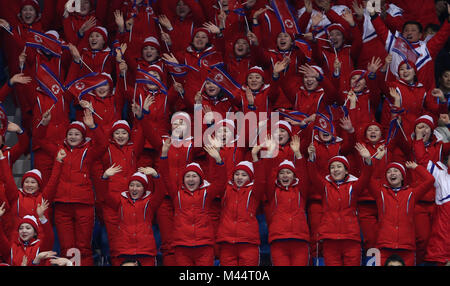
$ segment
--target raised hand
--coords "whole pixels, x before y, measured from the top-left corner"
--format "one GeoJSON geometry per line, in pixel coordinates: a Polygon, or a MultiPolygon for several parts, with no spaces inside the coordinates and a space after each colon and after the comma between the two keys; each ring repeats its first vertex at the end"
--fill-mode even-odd
{"type": "Polygon", "coordinates": [[[323,19],[324,15],[320,12],[316,13],[312,15],[311,16],[311,24],[314,28],[314,26],[318,26],[319,24],[323,19]]]}
{"type": "Polygon", "coordinates": [[[159,174],[157,172],[154,168],[150,167],[139,167],[138,170],[138,172],[142,173],[148,176],[151,175],[149,176],[155,177],[159,174]]]}
{"type": "Polygon", "coordinates": [[[316,156],[316,149],[313,143],[311,143],[308,147],[307,152],[308,150],[309,159],[310,161],[314,161],[316,156]]]}
{"type": "Polygon", "coordinates": [[[350,133],[354,132],[354,128],[352,124],[351,120],[348,116],[340,119],[340,127],[344,130],[350,133]]]}
{"type": "Polygon", "coordinates": [[[46,218],[45,217],[44,215],[45,211],[49,208],[49,201],[42,198],[41,203],[37,205],[36,212],[37,213],[39,218],[42,219],[46,218]]]}
{"type": "Polygon", "coordinates": [[[290,62],[290,58],[288,57],[284,57],[282,61],[280,61],[276,62],[273,69],[273,73],[275,77],[278,77],[279,73],[280,73],[286,69],[290,62]]]}
{"type": "Polygon", "coordinates": [[[313,78],[318,78],[320,75],[318,71],[309,65],[307,64],[303,64],[305,65],[301,65],[298,69],[298,71],[306,76],[315,77],[313,78]]]}
{"type": "Polygon", "coordinates": [[[8,122],[7,131],[9,132],[20,133],[22,132],[22,128],[18,125],[12,122],[8,122]]]}
{"type": "Polygon", "coordinates": [[[247,34],[247,38],[248,38],[250,44],[253,45],[257,46],[259,44],[257,36],[253,32],[249,31],[247,34]]]}
{"type": "Polygon", "coordinates": [[[41,123],[41,125],[46,126],[48,125],[51,119],[51,108],[45,112],[42,116],[41,123]]]}
{"type": "Polygon", "coordinates": [[[246,93],[246,97],[249,105],[254,105],[254,96],[250,88],[248,86],[245,91],[246,93]]]}
{"type": "Polygon", "coordinates": [[[298,135],[294,135],[291,140],[290,145],[290,147],[295,154],[299,154],[300,152],[300,139],[298,135]]]}
{"type": "Polygon", "coordinates": [[[210,144],[209,146],[205,146],[203,149],[214,159],[215,159],[216,163],[222,163],[222,159],[218,150],[212,146],[210,144]]]}
{"type": "Polygon", "coordinates": [[[168,152],[171,146],[171,139],[170,137],[168,138],[164,140],[163,139],[163,143],[161,151],[161,157],[167,157],[168,152]]]}
{"type": "Polygon", "coordinates": [[[76,46],[70,43],[68,44],[69,50],[75,62],[79,63],[81,59],[81,56],[76,46]]]}
{"type": "Polygon", "coordinates": [[[377,160],[381,160],[385,155],[387,151],[384,144],[378,147],[376,152],[373,157],[377,159],[377,160]]]}
{"type": "Polygon", "coordinates": [[[364,14],[364,8],[355,0],[354,0],[352,4],[352,6],[353,10],[359,19],[362,19],[364,14]]]}
{"type": "Polygon", "coordinates": [[[122,167],[120,165],[116,165],[114,162],[113,165],[106,170],[105,171],[103,175],[103,178],[108,178],[113,176],[118,173],[122,171],[122,167]]]}
{"type": "Polygon", "coordinates": [[[151,95],[148,95],[144,101],[143,108],[144,110],[148,112],[150,108],[150,107],[155,101],[155,96],[151,95]]]}
{"type": "Polygon", "coordinates": [[[369,151],[364,145],[360,143],[356,143],[355,145],[355,149],[359,152],[360,156],[367,162],[370,162],[371,160],[371,155],[369,151]]]}
{"type": "Polygon", "coordinates": [[[125,24],[125,22],[122,11],[118,10],[115,10],[114,12],[114,16],[115,22],[118,28],[119,32],[124,32],[125,24]]]}
{"type": "Polygon", "coordinates": [[[439,98],[440,101],[443,102],[447,101],[442,90],[437,88],[434,88],[431,92],[432,96],[438,98],[439,98]]]}
{"type": "Polygon", "coordinates": [[[56,159],[59,162],[63,162],[63,160],[67,155],[67,154],[64,149],[60,149],[58,152],[56,159]]]}
{"type": "Polygon", "coordinates": [[[166,15],[160,15],[159,18],[159,23],[165,28],[169,31],[173,29],[172,25],[170,21],[166,15]]]}
{"type": "Polygon", "coordinates": [[[86,126],[92,129],[95,128],[95,123],[92,115],[92,111],[88,109],[84,109],[84,112],[83,121],[86,126]]]}
{"type": "Polygon", "coordinates": [[[304,0],[304,5],[307,13],[312,13],[313,8],[312,1],[310,0],[304,0]]]}
{"type": "Polygon", "coordinates": [[[415,169],[418,165],[418,164],[412,161],[406,161],[405,164],[406,168],[411,169],[415,169]]]}
{"type": "Polygon", "coordinates": [[[170,55],[166,53],[165,52],[162,56],[162,59],[168,62],[172,63],[179,64],[179,63],[175,56],[171,53],[170,55]]]}
{"type": "Polygon", "coordinates": [[[79,34],[83,36],[85,32],[96,26],[96,18],[93,16],[88,19],[88,20],[83,23],[79,30],[79,34]]]}
{"type": "Polygon", "coordinates": [[[220,34],[221,32],[220,28],[211,22],[207,22],[203,24],[203,27],[207,29],[213,34],[220,34]]]}
{"type": "Polygon", "coordinates": [[[253,162],[257,162],[258,160],[258,154],[263,147],[264,146],[259,145],[255,145],[252,149],[251,153],[253,162]]]}
{"type": "Polygon", "coordinates": [[[375,57],[372,57],[371,61],[368,63],[367,70],[371,73],[376,73],[381,66],[382,66],[382,62],[380,58],[377,57],[375,60],[375,57]]]}
{"type": "Polygon", "coordinates": [[[355,24],[354,17],[353,19],[352,11],[349,9],[345,9],[343,13],[342,12],[342,17],[349,25],[353,27],[355,24]]]}

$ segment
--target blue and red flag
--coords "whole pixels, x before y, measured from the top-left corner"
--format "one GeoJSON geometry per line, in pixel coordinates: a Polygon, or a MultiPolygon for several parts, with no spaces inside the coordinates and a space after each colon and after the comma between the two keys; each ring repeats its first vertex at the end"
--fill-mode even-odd
{"type": "Polygon", "coordinates": [[[32,29],[29,29],[30,37],[28,37],[27,41],[25,44],[26,46],[38,49],[40,49],[56,57],[61,57],[62,53],[62,49],[66,46],[61,42],[51,37],[50,36],[40,32],[32,29]]]}
{"type": "Polygon", "coordinates": [[[296,20],[296,19],[292,13],[288,3],[287,4],[287,0],[271,0],[270,3],[278,20],[280,23],[282,28],[282,32],[285,32],[292,35],[296,35],[300,34],[300,29],[296,20]]]}
{"type": "Polygon", "coordinates": [[[309,63],[311,61],[312,57],[312,50],[309,44],[305,41],[300,39],[296,39],[295,42],[295,46],[299,48],[305,56],[309,63]]]}
{"type": "Polygon", "coordinates": [[[70,93],[80,101],[83,97],[83,96],[99,87],[107,85],[109,83],[107,78],[98,73],[90,73],[79,78],[69,83],[66,88],[70,93]]]}
{"type": "Polygon", "coordinates": [[[396,38],[393,44],[392,51],[399,55],[404,61],[409,61],[413,63],[416,63],[417,59],[421,56],[420,55],[412,46],[407,39],[405,39],[400,33],[396,38]]]}
{"type": "Polygon", "coordinates": [[[221,88],[229,97],[233,98],[235,97],[234,95],[237,91],[241,89],[241,85],[234,79],[233,79],[231,75],[229,75],[221,65],[216,65],[211,68],[208,69],[208,75],[206,79],[212,82],[221,88]]]}
{"type": "Polygon", "coordinates": [[[333,136],[334,139],[336,137],[335,130],[335,129],[330,118],[323,114],[319,112],[316,112],[316,116],[313,128],[322,132],[327,133],[333,136]]]}
{"type": "Polygon", "coordinates": [[[136,83],[145,84],[157,85],[161,92],[165,94],[167,94],[167,88],[164,84],[163,82],[162,82],[157,78],[152,75],[146,71],[142,69],[137,69],[136,78],[136,83]]]}
{"type": "Polygon", "coordinates": [[[54,103],[57,103],[59,98],[65,90],[65,88],[58,78],[51,70],[48,66],[43,63],[38,65],[35,79],[38,83],[40,88],[50,97],[53,99],[54,103]]]}

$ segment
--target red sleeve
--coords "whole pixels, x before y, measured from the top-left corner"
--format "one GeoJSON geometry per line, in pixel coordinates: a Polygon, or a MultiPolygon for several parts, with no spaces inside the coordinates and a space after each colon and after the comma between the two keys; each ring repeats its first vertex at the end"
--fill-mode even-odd
{"type": "Polygon", "coordinates": [[[9,85],[8,83],[5,83],[0,90],[0,102],[4,102],[6,98],[12,90],[12,89],[9,85]]]}
{"type": "Polygon", "coordinates": [[[132,141],[134,144],[135,145],[134,150],[135,153],[137,158],[139,158],[144,149],[145,141],[144,131],[141,122],[142,121],[138,119],[136,122],[137,122],[137,128],[133,130],[132,135],[132,141]]]}
{"type": "Polygon", "coordinates": [[[339,153],[342,155],[346,156],[352,153],[355,145],[356,143],[356,128],[355,131],[352,133],[348,133],[347,131],[343,131],[343,136],[342,134],[343,140],[339,153]]]}
{"type": "Polygon", "coordinates": [[[11,165],[15,163],[18,158],[24,154],[27,154],[29,150],[28,150],[30,146],[30,138],[27,131],[22,132],[24,133],[20,134],[17,135],[18,139],[18,142],[9,150],[10,154],[9,160],[11,165]]]}
{"type": "Polygon", "coordinates": [[[369,184],[373,169],[372,165],[366,165],[364,162],[363,165],[361,175],[357,181],[353,185],[353,190],[355,195],[358,196],[361,192],[363,190],[368,187],[366,186],[369,184]]]}
{"type": "Polygon", "coordinates": [[[212,175],[210,179],[211,181],[211,185],[208,190],[210,195],[208,199],[212,200],[218,196],[222,196],[223,192],[225,191],[226,183],[226,171],[224,162],[220,163],[222,164],[218,164],[214,161],[216,160],[211,160],[210,169],[210,170],[214,170],[211,175],[212,175]]]}
{"type": "MultiPolygon", "coordinates": [[[[4,232],[3,227],[0,227],[0,254],[3,259],[5,262],[9,262],[10,261],[11,249],[11,245],[9,240],[4,232]]],[[[0,217],[0,222],[2,222],[1,219],[0,217]]]]}
{"type": "MultiPolygon", "coordinates": [[[[96,189],[96,194],[100,199],[102,201],[112,209],[117,211],[119,208],[121,204],[120,198],[116,196],[112,196],[109,189],[110,180],[108,179],[101,178],[101,180],[99,180],[98,189],[96,189]]],[[[115,174],[119,176],[121,175],[119,174],[115,174]]]]}
{"type": "Polygon", "coordinates": [[[7,158],[6,157],[0,160],[0,168],[2,172],[0,176],[1,181],[3,181],[5,189],[6,198],[7,198],[9,204],[12,205],[18,198],[18,193],[19,191],[13,177],[11,167],[9,166],[7,158]]]}
{"type": "Polygon", "coordinates": [[[419,165],[414,170],[418,175],[418,176],[422,179],[418,181],[421,182],[418,186],[413,189],[413,191],[415,195],[415,200],[418,201],[425,195],[427,191],[428,191],[433,187],[435,179],[428,171],[425,166],[419,165]]]}
{"type": "Polygon", "coordinates": [[[388,37],[389,31],[384,23],[381,18],[382,17],[377,16],[376,18],[372,20],[372,23],[375,29],[379,39],[382,41],[383,46],[385,46],[386,42],[388,37]]]}
{"type": "Polygon", "coordinates": [[[169,167],[169,162],[168,157],[160,157],[158,162],[159,168],[158,172],[162,178],[165,182],[167,192],[173,199],[174,197],[175,199],[177,190],[175,186],[176,186],[176,182],[174,182],[171,179],[169,167]]]}
{"type": "Polygon", "coordinates": [[[107,137],[104,133],[102,128],[100,126],[96,126],[93,130],[92,151],[89,155],[90,159],[93,160],[97,160],[97,158],[101,158],[106,151],[109,143],[108,142],[107,137]]]}
{"type": "Polygon", "coordinates": [[[41,241],[40,247],[40,251],[49,251],[53,249],[54,237],[53,229],[51,224],[49,218],[47,218],[47,223],[43,224],[39,221],[40,228],[43,232],[43,233],[39,235],[39,237],[41,241]]]}
{"type": "Polygon", "coordinates": [[[57,188],[62,170],[63,163],[59,162],[55,160],[55,162],[53,166],[52,171],[50,178],[43,191],[42,196],[50,202],[52,202],[57,190],[57,188]]]}
{"type": "Polygon", "coordinates": [[[322,194],[326,185],[326,181],[325,178],[321,177],[321,176],[317,169],[317,165],[316,162],[312,162],[308,160],[307,163],[307,173],[313,188],[315,189],[317,193],[322,194]]]}
{"type": "Polygon", "coordinates": [[[163,178],[159,177],[155,178],[152,178],[153,183],[154,185],[154,189],[152,195],[150,199],[150,206],[149,211],[153,214],[156,212],[163,201],[164,197],[167,192],[166,182],[163,178]]]}
{"type": "Polygon", "coordinates": [[[399,16],[393,17],[389,14],[387,14],[385,21],[386,25],[392,33],[395,33],[395,31],[401,31],[402,29],[403,23],[407,20],[403,17],[405,16],[399,16]]]}
{"type": "Polygon", "coordinates": [[[306,31],[308,25],[310,20],[311,14],[305,10],[305,11],[298,20],[298,24],[300,28],[301,31],[306,31]]]}
{"type": "Polygon", "coordinates": [[[432,58],[435,58],[438,54],[444,47],[448,40],[450,32],[450,23],[446,20],[445,19],[444,23],[440,29],[426,44],[432,58]]]}

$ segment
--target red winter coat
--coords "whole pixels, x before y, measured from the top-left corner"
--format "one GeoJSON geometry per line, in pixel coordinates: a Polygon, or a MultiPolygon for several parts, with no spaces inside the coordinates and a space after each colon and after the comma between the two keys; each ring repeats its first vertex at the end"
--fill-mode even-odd
{"type": "Polygon", "coordinates": [[[372,195],[376,200],[378,209],[378,229],[377,248],[403,249],[414,250],[416,249],[414,216],[414,209],[417,202],[423,195],[428,190],[433,186],[434,181],[434,177],[427,172],[426,168],[419,165],[415,170],[421,178],[421,183],[417,186],[413,188],[408,186],[403,187],[397,191],[392,190],[387,184],[383,184],[379,181],[372,179],[369,186],[369,189],[372,195]]]}
{"type": "Polygon", "coordinates": [[[53,246],[53,231],[49,221],[43,224],[39,220],[39,231],[41,231],[38,236],[38,238],[32,238],[28,243],[23,242],[19,237],[17,241],[9,241],[4,232],[2,228],[0,228],[0,253],[7,263],[12,266],[21,266],[24,260],[26,262],[26,266],[32,266],[33,261],[40,252],[46,251],[50,251],[53,246]],[[26,260],[23,258],[26,257],[26,260]]]}
{"type": "MultiPolygon", "coordinates": [[[[16,228],[11,230],[15,232],[17,229],[20,219],[27,215],[33,215],[37,217],[36,209],[39,203],[40,205],[43,198],[51,203],[54,198],[58,181],[62,170],[62,163],[55,161],[51,177],[44,189],[36,191],[34,194],[27,194],[22,188],[18,189],[15,182],[6,158],[4,159],[0,159],[0,167],[3,173],[1,176],[2,181],[5,183],[6,195],[11,208],[12,218],[15,222],[11,225],[16,228]]],[[[51,209],[49,209],[45,212],[45,216],[49,218],[51,217],[51,209]]]]}
{"type": "Polygon", "coordinates": [[[363,170],[359,179],[352,175],[348,175],[341,184],[336,183],[328,174],[324,179],[319,173],[315,163],[308,163],[308,172],[310,179],[317,189],[322,195],[323,214],[319,228],[319,239],[332,239],[339,240],[344,239],[357,241],[361,241],[359,224],[357,214],[357,199],[360,193],[369,182],[372,170],[372,166],[364,166],[363,170]]]}
{"type": "Polygon", "coordinates": [[[55,202],[68,203],[78,203],[90,205],[94,205],[94,193],[90,176],[92,164],[105,152],[105,146],[107,145],[105,136],[101,128],[96,128],[92,130],[93,140],[89,138],[85,138],[85,141],[74,147],[70,147],[66,141],[60,145],[58,143],[48,144],[45,148],[47,153],[50,154],[55,155],[60,148],[64,148],[67,155],[64,160],[62,171],[54,200],[55,202]]]}
{"type": "MultiPolygon", "coordinates": [[[[169,179],[168,186],[168,191],[173,203],[174,211],[174,218],[173,240],[172,244],[175,246],[196,246],[213,245],[215,240],[212,222],[209,216],[208,211],[212,202],[225,188],[226,179],[225,175],[224,164],[213,166],[211,165],[212,168],[216,167],[216,172],[214,172],[210,183],[203,178],[200,187],[192,192],[186,189],[183,184],[180,188],[175,188],[174,180],[168,171],[168,162],[167,158],[161,158],[160,163],[160,168],[163,173],[163,177],[169,179]]],[[[184,173],[180,177],[183,181],[184,173]]]]}
{"type": "MultiPolygon", "coordinates": [[[[105,201],[108,206],[117,211],[119,218],[119,223],[117,233],[117,239],[118,243],[117,247],[119,255],[144,255],[157,256],[157,251],[156,244],[152,227],[152,223],[154,216],[162,201],[166,192],[166,188],[162,178],[152,178],[153,184],[153,191],[146,190],[141,198],[134,201],[130,196],[129,191],[123,191],[119,197],[111,194],[117,190],[111,189],[111,180],[104,180],[108,186],[105,191],[104,185],[101,191],[105,201]]],[[[127,185],[125,189],[129,189],[127,185]]],[[[122,177],[122,174],[117,175],[122,177]]]]}
{"type": "Polygon", "coordinates": [[[256,218],[256,214],[262,194],[260,189],[259,191],[253,182],[248,182],[245,186],[237,187],[231,180],[227,185],[224,193],[221,199],[222,203],[222,207],[220,217],[220,221],[216,241],[235,244],[236,243],[247,243],[259,245],[260,243],[258,222],[256,218]]]}
{"type": "MultiPolygon", "coordinates": [[[[305,212],[308,195],[309,178],[308,178],[304,159],[295,160],[296,172],[294,180],[289,187],[284,187],[280,185],[275,176],[270,177],[269,185],[266,189],[266,196],[270,205],[269,233],[269,243],[277,240],[288,239],[297,239],[307,241],[310,239],[309,229],[305,212]]],[[[260,172],[256,172],[256,180],[265,179],[259,177],[260,172]]]]}

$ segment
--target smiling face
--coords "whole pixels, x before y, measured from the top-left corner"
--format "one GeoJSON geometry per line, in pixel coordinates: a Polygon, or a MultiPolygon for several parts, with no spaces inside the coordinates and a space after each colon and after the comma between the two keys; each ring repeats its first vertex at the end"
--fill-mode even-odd
{"type": "Polygon", "coordinates": [[[101,86],[95,89],[95,93],[97,97],[103,98],[109,95],[110,91],[110,87],[108,83],[107,85],[101,86]]]}
{"type": "Polygon", "coordinates": [[[209,97],[216,97],[219,95],[220,91],[221,90],[219,86],[218,86],[212,82],[208,80],[205,83],[204,89],[206,93],[209,97]]]}
{"type": "Polygon", "coordinates": [[[84,139],[82,134],[79,130],[75,128],[71,128],[67,133],[66,138],[67,142],[70,147],[75,147],[79,145],[83,140],[84,139]]]}
{"type": "Polygon", "coordinates": [[[336,162],[332,162],[329,167],[330,174],[333,180],[338,181],[342,181],[348,173],[348,172],[345,166],[342,162],[334,161],[336,162]]]}
{"type": "Polygon", "coordinates": [[[381,129],[376,125],[371,125],[366,129],[366,133],[365,135],[366,137],[369,141],[370,142],[374,144],[378,142],[381,138],[381,129]]]}
{"type": "Polygon", "coordinates": [[[279,182],[283,187],[287,187],[290,186],[294,179],[294,172],[292,172],[292,170],[285,168],[283,169],[282,169],[278,172],[278,176],[277,178],[279,182]]]}
{"type": "Polygon", "coordinates": [[[396,188],[401,187],[403,183],[403,176],[399,169],[392,167],[388,169],[386,173],[386,179],[390,186],[396,188]]]}
{"type": "Polygon", "coordinates": [[[421,33],[419,28],[418,25],[414,24],[406,24],[403,29],[402,34],[402,36],[408,40],[410,42],[415,42],[419,41],[422,37],[422,33],[421,33]]]}
{"type": "Polygon", "coordinates": [[[39,190],[39,185],[37,180],[31,177],[27,177],[24,181],[22,186],[24,191],[28,194],[33,194],[37,191],[39,190]]]}
{"type": "Polygon", "coordinates": [[[128,189],[130,196],[133,200],[135,200],[141,198],[144,193],[144,187],[141,182],[137,181],[138,180],[134,180],[130,182],[128,189]]]}
{"type": "Polygon", "coordinates": [[[180,119],[176,119],[178,120],[173,120],[171,124],[172,132],[172,136],[175,138],[180,138],[178,139],[184,138],[185,132],[187,132],[187,124],[184,120],[180,119]]]}
{"type": "Polygon", "coordinates": [[[209,41],[208,37],[206,33],[202,31],[200,31],[196,33],[193,39],[192,43],[195,49],[200,50],[206,49],[205,48],[209,41]]]}
{"type": "Polygon", "coordinates": [[[248,41],[244,39],[238,39],[235,44],[234,47],[234,52],[236,56],[241,57],[242,57],[248,54],[250,50],[248,41]]]}
{"type": "Polygon", "coordinates": [[[292,45],[292,40],[289,34],[287,33],[282,32],[278,34],[277,41],[277,46],[279,50],[285,51],[290,49],[292,45]]]}
{"type": "Polygon", "coordinates": [[[36,232],[31,224],[27,223],[22,223],[19,227],[19,236],[22,241],[27,242],[31,240],[36,234],[36,232]]]}
{"type": "Polygon", "coordinates": [[[405,63],[401,65],[400,64],[398,73],[400,78],[401,79],[407,83],[411,83],[410,84],[414,82],[415,75],[415,71],[414,70],[411,66],[406,63],[405,63]]]}
{"type": "Polygon", "coordinates": [[[200,177],[197,173],[193,171],[188,171],[184,176],[183,181],[186,188],[190,191],[195,191],[200,185],[201,178],[200,177]]]}
{"type": "Polygon", "coordinates": [[[341,48],[344,42],[344,37],[341,31],[336,29],[335,30],[331,30],[329,33],[329,40],[331,41],[331,45],[333,46],[337,49],[341,48]]]}
{"type": "Polygon", "coordinates": [[[90,0],[82,0],[81,3],[80,10],[79,14],[83,16],[87,15],[90,12],[91,8],[90,0]]]}
{"type": "Polygon", "coordinates": [[[263,78],[260,74],[256,73],[250,73],[247,78],[247,83],[249,87],[252,91],[256,91],[260,89],[262,86],[264,82],[263,83],[263,78]]]}
{"type": "Polygon", "coordinates": [[[120,128],[113,132],[113,139],[119,146],[123,146],[128,143],[129,139],[129,134],[126,129],[120,128]]]}
{"type": "Polygon", "coordinates": [[[94,31],[89,35],[89,39],[88,39],[90,47],[93,50],[102,50],[104,46],[105,42],[104,38],[103,37],[100,33],[94,31]]]}
{"type": "Polygon", "coordinates": [[[242,170],[238,170],[234,172],[233,176],[233,180],[236,185],[236,186],[240,187],[244,186],[248,181],[249,183],[250,178],[247,172],[246,172],[242,170]]]}
{"type": "Polygon", "coordinates": [[[273,137],[277,139],[279,144],[281,145],[285,145],[289,140],[290,139],[290,135],[289,135],[288,131],[283,128],[278,128],[274,130],[273,137]]]}
{"type": "Polygon", "coordinates": [[[191,11],[190,8],[184,1],[180,0],[181,1],[178,1],[176,8],[176,15],[182,18],[185,18],[189,13],[191,11]]]}
{"type": "Polygon", "coordinates": [[[37,16],[37,12],[33,6],[29,5],[25,5],[21,10],[21,14],[20,14],[23,21],[25,23],[29,25],[33,23],[36,20],[37,16]]]}
{"type": "Polygon", "coordinates": [[[303,80],[304,86],[307,91],[313,91],[318,87],[319,83],[315,77],[311,76],[304,76],[303,80]]]}
{"type": "Polygon", "coordinates": [[[222,145],[223,146],[232,141],[234,136],[233,132],[228,127],[224,126],[222,126],[215,131],[216,138],[217,138],[221,141],[222,145]]]}
{"type": "Polygon", "coordinates": [[[156,60],[159,56],[159,52],[158,51],[155,47],[151,46],[145,46],[142,50],[142,56],[144,60],[148,62],[152,62],[156,60]]]}
{"type": "Polygon", "coordinates": [[[354,92],[359,93],[357,92],[361,92],[365,89],[366,85],[366,80],[363,78],[360,79],[360,75],[355,75],[351,77],[350,83],[353,88],[354,92]]]}
{"type": "Polygon", "coordinates": [[[322,142],[329,142],[333,139],[332,138],[331,134],[321,131],[318,132],[319,138],[322,142]]]}

